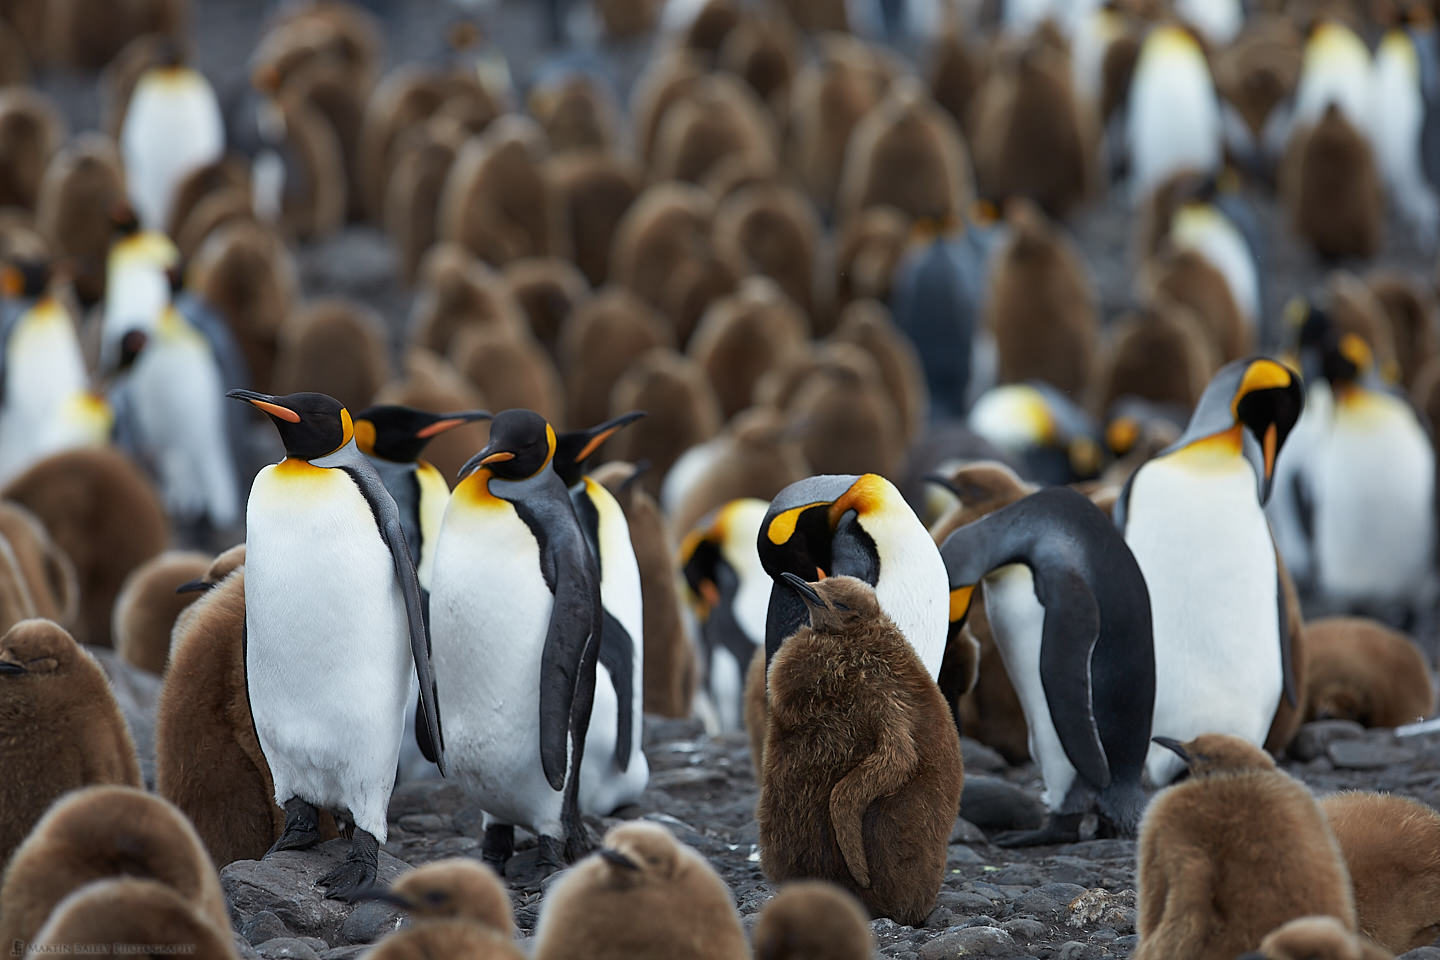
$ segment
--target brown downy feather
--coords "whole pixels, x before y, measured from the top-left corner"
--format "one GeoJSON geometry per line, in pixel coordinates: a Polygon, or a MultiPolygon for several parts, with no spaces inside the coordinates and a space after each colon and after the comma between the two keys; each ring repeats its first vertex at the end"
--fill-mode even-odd
{"type": "Polygon", "coordinates": [[[618,459],[650,463],[650,468],[637,482],[650,496],[659,496],[661,483],[671,467],[684,451],[713,437],[720,430],[722,419],[718,398],[703,370],[692,360],[668,348],[655,348],[634,359],[612,389],[608,416],[635,409],[647,410],[647,416],[616,435],[609,443],[612,454],[618,459]]]}
{"type": "Polygon", "coordinates": [[[57,255],[74,259],[76,292],[84,303],[94,303],[103,297],[106,279],[106,262],[114,228],[107,217],[96,216],[96,211],[112,210],[125,199],[124,179],[120,157],[113,141],[97,133],[84,133],[77,136],[52,157],[40,185],[36,208],[36,226],[49,242],[57,255]]]}
{"type": "Polygon", "coordinates": [[[547,255],[550,248],[547,187],[540,168],[544,157],[543,136],[532,120],[511,115],[491,124],[479,138],[472,138],[462,148],[446,180],[440,200],[439,235],[443,241],[461,244],[487,263],[500,266],[514,259],[547,255]]]}
{"type": "Polygon", "coordinates": [[[803,31],[825,35],[829,33],[847,34],[850,29],[846,0],[781,0],[781,6],[803,31]]]}
{"type": "Polygon", "coordinates": [[[816,313],[816,270],[823,233],[819,218],[811,204],[797,189],[771,183],[745,186],[726,197],[716,209],[713,230],[713,240],[717,255],[738,276],[761,275],[774,280],[792,301],[808,315],[816,313]]]}
{"type": "Polygon", "coordinates": [[[1290,666],[1294,677],[1296,702],[1293,706],[1283,693],[1279,702],[1264,744],[1265,750],[1278,757],[1288,747],[1310,712],[1309,678],[1313,668],[1314,655],[1309,645],[1299,593],[1277,547],[1275,552],[1281,592],[1283,596],[1290,649],[1290,666]]]}
{"type": "Polygon", "coordinates": [[[705,314],[688,346],[688,352],[706,372],[720,400],[722,413],[727,419],[752,404],[756,385],[766,372],[786,362],[792,354],[804,350],[807,339],[806,318],[775,284],[763,278],[751,277],[735,295],[715,302],[705,314]]]}
{"type": "Polygon", "coordinates": [[[1252,353],[1254,334],[1247,326],[1225,276],[1211,261],[1198,251],[1186,249],[1177,250],[1167,244],[1160,253],[1145,264],[1138,279],[1142,301],[1155,301],[1164,298],[1189,309],[1207,335],[1222,365],[1252,353]]]}
{"type": "Polygon", "coordinates": [[[0,206],[15,206],[34,210],[49,160],[66,140],[67,132],[64,118],[50,99],[38,91],[23,87],[0,88],[0,206]]]}
{"type": "Polygon", "coordinates": [[[360,302],[336,298],[327,298],[304,305],[286,323],[281,332],[274,372],[274,392],[283,395],[304,390],[328,394],[353,411],[369,405],[390,374],[384,324],[378,314],[360,302]]]}
{"type": "Polygon", "coordinates": [[[698,55],[708,64],[713,63],[725,41],[742,21],[742,8],[739,0],[702,0],[689,23],[681,30],[677,38],[680,45],[698,55]]]}
{"type": "Polygon", "coordinates": [[[791,428],[801,436],[803,453],[817,474],[852,474],[877,473],[885,477],[899,474],[905,452],[904,433],[897,410],[885,387],[879,366],[863,349],[852,344],[832,343],[817,349],[818,365],[798,386],[786,409],[791,428]]]}
{"type": "Polygon", "coordinates": [[[912,341],[895,326],[889,312],[882,303],[872,300],[853,301],[840,313],[837,325],[829,340],[838,343],[852,343],[864,349],[877,362],[884,386],[894,403],[899,416],[903,438],[907,444],[917,437],[928,415],[929,397],[918,353],[912,341]]]}
{"type": "Polygon", "coordinates": [[[610,265],[612,282],[622,285],[662,312],[676,329],[678,342],[684,344],[691,330],[685,323],[689,316],[682,314],[686,292],[698,287],[709,258],[713,258],[709,239],[713,214],[713,202],[706,192],[690,184],[664,183],[651,186],[635,202],[617,226],[610,265]],[[691,261],[699,261],[687,269],[685,265],[691,261]]]}
{"type": "Polygon", "coordinates": [[[243,192],[248,202],[250,197],[250,173],[247,165],[234,157],[226,157],[196,168],[177,184],[171,203],[170,219],[166,232],[177,241],[185,233],[189,223],[206,200],[217,194],[232,191],[243,192]]]}
{"type": "Polygon", "coordinates": [[[883,99],[892,78],[882,59],[859,39],[840,35],[823,35],[818,41],[817,61],[802,69],[795,81],[789,113],[790,125],[786,156],[796,176],[822,212],[834,210],[840,185],[847,144],[860,121],[883,99]]]}
{"type": "Polygon", "coordinates": [[[594,10],[606,38],[620,41],[636,39],[649,33],[653,30],[663,4],[662,0],[594,0],[594,10]]]}
{"type": "Polygon", "coordinates": [[[799,880],[787,884],[762,908],[753,933],[756,960],[869,960],[877,946],[868,924],[870,918],[856,898],[834,884],[812,880],[799,880]]]}
{"type": "Polygon", "coordinates": [[[455,366],[479,391],[496,411],[514,408],[535,410],[552,423],[559,422],[565,408],[564,393],[559,374],[545,349],[527,330],[509,332],[493,328],[469,327],[459,332],[452,343],[449,356],[455,366]]]}
{"type": "Polygon", "coordinates": [[[558,345],[562,331],[572,315],[590,296],[590,286],[583,273],[570,261],[556,257],[512,261],[502,273],[509,292],[528,320],[529,329],[552,357],[558,357],[558,345]]]}
{"type": "Polygon", "coordinates": [[[574,262],[595,289],[603,286],[609,277],[612,248],[615,244],[619,225],[639,193],[639,178],[628,162],[613,155],[582,154],[550,158],[544,167],[551,207],[552,254],[574,262]]]}
{"type": "Polygon", "coordinates": [[[926,77],[930,94],[937,104],[949,114],[957,127],[969,137],[973,137],[974,129],[969,115],[972,104],[985,79],[984,60],[972,48],[955,17],[948,16],[941,33],[930,49],[926,77]]]}
{"type": "Polygon", "coordinates": [[[652,164],[661,126],[670,108],[683,99],[698,85],[705,72],[695,53],[677,45],[662,51],[652,58],[637,80],[631,95],[629,112],[637,156],[643,169],[649,169],[652,164]]]}
{"type": "Polygon", "coordinates": [[[888,301],[892,276],[909,243],[911,235],[910,222],[902,212],[892,207],[884,206],[870,208],[844,225],[838,235],[835,258],[835,290],[834,305],[837,310],[857,299],[888,301]]]}
{"type": "Polygon", "coordinates": [[[467,135],[463,126],[451,117],[437,116],[408,130],[397,139],[395,149],[398,155],[386,188],[383,219],[386,231],[397,247],[401,276],[410,285],[417,281],[423,257],[436,243],[438,236],[439,206],[445,182],[467,135]]]}
{"type": "Polygon", "coordinates": [[[37,609],[20,561],[16,553],[7,540],[0,536],[0,631],[7,631],[17,623],[38,617],[37,609]]]}
{"type": "Polygon", "coordinates": [[[527,100],[530,114],[541,126],[552,154],[589,151],[608,152],[617,142],[617,107],[608,93],[590,76],[577,73],[564,76],[552,82],[533,87],[527,100]]]}
{"type": "Polygon", "coordinates": [[[187,286],[225,318],[245,357],[255,388],[265,392],[271,383],[280,323],[289,315],[297,288],[296,269],[291,254],[273,230],[252,221],[236,220],[220,226],[202,243],[187,271],[187,286]]]}
{"type": "Polygon", "coordinates": [[[31,71],[30,57],[22,36],[5,19],[0,19],[0,86],[24,86],[29,84],[31,71]]]}
{"type": "Polygon", "coordinates": [[[1393,960],[1393,955],[1366,937],[1350,930],[1336,918],[1327,916],[1309,916],[1290,921],[1267,934],[1260,944],[1256,956],[1269,960],[1393,960]]]}
{"type": "Polygon", "coordinates": [[[1183,410],[1192,409],[1219,364],[1217,351],[1192,310],[1165,297],[1160,298],[1121,318],[1112,330],[1096,382],[1094,410],[1105,413],[1122,397],[1132,396],[1159,404],[1171,404],[1183,410]]]}
{"type": "Polygon", "coordinates": [[[190,213],[181,232],[174,239],[183,264],[193,259],[206,240],[221,228],[231,223],[249,223],[263,226],[255,213],[253,200],[248,185],[244,188],[227,188],[205,195],[190,213]]]}
{"type": "Polygon", "coordinates": [[[1395,727],[1429,717],[1435,707],[1432,674],[1421,651],[1410,638],[1376,621],[1355,617],[1333,617],[1315,621],[1305,626],[1304,641],[1310,666],[1305,681],[1307,705],[1306,719],[1337,719],[1353,721],[1367,727],[1395,727]]]}
{"type": "Polygon", "coordinates": [[[787,118],[793,84],[800,67],[800,52],[799,39],[792,24],[778,11],[755,12],[743,19],[727,37],[719,53],[719,66],[743,79],[768,110],[776,123],[783,123],[787,118]]]}
{"type": "Polygon", "coordinates": [[[1293,19],[1282,16],[1253,16],[1231,44],[1217,52],[1213,62],[1216,87],[1221,97],[1236,110],[1255,143],[1259,143],[1272,111],[1292,96],[1299,81],[1303,51],[1303,38],[1293,19]]]}
{"type": "Polygon", "coordinates": [[[498,274],[477,260],[465,249],[453,244],[436,244],[425,256],[421,264],[419,292],[413,303],[408,325],[410,343],[444,355],[450,348],[453,340],[460,330],[472,326],[496,329],[516,335],[525,327],[525,317],[498,274]]]}
{"type": "Polygon", "coordinates": [[[348,193],[342,145],[335,130],[323,114],[297,93],[283,92],[277,102],[283,118],[286,155],[286,184],[282,194],[279,224],[286,236],[303,241],[323,239],[339,230],[344,224],[347,215],[348,193]]]}
{"type": "Polygon", "coordinates": [[[237,956],[229,927],[222,928],[171,887],[150,880],[125,877],[93,881],[59,902],[35,937],[32,950],[37,954],[78,952],[88,944],[109,944],[108,956],[139,960],[158,954],[182,953],[198,960],[234,960],[237,956]]]}
{"type": "Polygon", "coordinates": [[[1372,258],[1379,250],[1383,236],[1385,205],[1375,157],[1367,141],[1332,102],[1314,128],[1304,128],[1291,136],[1281,170],[1281,193],[1294,230],[1322,259],[1372,258]]]}
{"type": "Polygon", "coordinates": [[[1421,366],[1440,349],[1436,328],[1436,303],[1434,293],[1420,282],[1397,271],[1383,270],[1367,275],[1366,282],[1374,296],[1388,316],[1395,343],[1395,353],[1399,364],[1400,383],[1407,387],[1414,385],[1421,366]]]}
{"type": "Polygon", "coordinates": [[[561,332],[557,354],[559,367],[568,388],[565,418],[570,429],[581,429],[607,420],[612,406],[611,397],[617,382],[639,357],[656,348],[675,346],[673,332],[660,316],[626,289],[611,288],[595,295],[576,311],[561,332]]]}
{"type": "Polygon", "coordinates": [[[37,516],[17,503],[0,500],[0,535],[8,545],[26,585],[26,592],[33,605],[36,616],[53,621],[67,629],[74,629],[79,615],[79,588],[74,564],[54,540],[37,516]]]}
{"type": "Polygon", "coordinates": [[[737,157],[761,170],[774,170],[776,163],[775,134],[771,123],[756,95],[740,79],[724,74],[712,74],[698,81],[685,95],[666,110],[659,127],[649,169],[652,179],[704,183],[708,175],[724,161],[737,157]]]}
{"type": "Polygon", "coordinates": [[[171,635],[178,616],[200,596],[197,592],[176,593],[176,588],[203,576],[212,563],[209,556],[195,552],[167,551],[136,568],[126,579],[116,600],[112,629],[115,648],[121,659],[152,674],[163,675],[170,655],[171,635]]]}

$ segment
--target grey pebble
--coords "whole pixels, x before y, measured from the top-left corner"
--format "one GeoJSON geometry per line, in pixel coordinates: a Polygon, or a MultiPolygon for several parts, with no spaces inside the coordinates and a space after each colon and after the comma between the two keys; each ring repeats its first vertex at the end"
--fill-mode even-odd
{"type": "Polygon", "coordinates": [[[252,946],[281,938],[292,937],[291,933],[282,920],[272,911],[261,911],[245,922],[240,931],[241,936],[252,946]]]}
{"type": "Polygon", "coordinates": [[[258,945],[257,952],[267,960],[319,960],[319,954],[314,948],[304,941],[291,937],[282,937],[267,941],[258,945]]]}
{"type": "Polygon", "coordinates": [[[1377,769],[1411,762],[1414,758],[1414,752],[1389,743],[1358,739],[1332,742],[1325,748],[1329,759],[1338,769],[1360,770],[1377,769]]]}
{"type": "Polygon", "coordinates": [[[1060,960],[1101,960],[1105,955],[1105,950],[1098,945],[1076,941],[1069,941],[1061,946],[1056,956],[1060,960]]]}
{"type": "Polygon", "coordinates": [[[1018,957],[1021,952],[1010,935],[1004,930],[991,926],[958,928],[947,931],[919,948],[919,957],[923,960],[948,960],[955,957],[975,956],[992,957],[1018,957]]]}
{"type": "Polygon", "coordinates": [[[360,902],[344,921],[340,930],[340,938],[347,944],[367,944],[375,942],[400,927],[405,916],[393,906],[377,901],[360,902]]]}
{"type": "Polygon", "coordinates": [[[1001,928],[1011,935],[1016,941],[1027,941],[1043,936],[1048,928],[1037,920],[1026,918],[1015,918],[1001,923],[1001,928]]]}

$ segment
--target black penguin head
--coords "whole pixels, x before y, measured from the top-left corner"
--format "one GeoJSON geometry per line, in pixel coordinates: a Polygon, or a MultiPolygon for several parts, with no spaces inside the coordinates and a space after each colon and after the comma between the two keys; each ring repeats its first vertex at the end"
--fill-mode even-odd
{"type": "Polygon", "coordinates": [[[227,397],[248,402],[268,415],[278,430],[288,457],[308,461],[334,453],[351,441],[354,435],[354,425],[350,414],[340,402],[325,394],[305,392],[281,396],[273,396],[236,388],[228,392],[227,397]]]}
{"type": "Polygon", "coordinates": [[[1267,501],[1272,487],[1275,461],[1289,433],[1298,420],[1304,405],[1303,385],[1299,377],[1287,367],[1275,361],[1261,358],[1250,361],[1245,367],[1231,404],[1235,419],[1254,440],[1254,444],[1244,443],[1245,450],[1261,477],[1261,503],[1267,501]]]}
{"type": "Polygon", "coordinates": [[[523,409],[510,409],[495,415],[492,421],[489,443],[460,469],[459,478],[463,479],[476,469],[484,465],[494,477],[504,480],[523,480],[534,476],[550,464],[555,455],[557,440],[554,430],[544,417],[534,411],[523,409]]]}
{"type": "Polygon", "coordinates": [[[601,445],[622,428],[646,415],[644,411],[632,411],[584,430],[566,432],[558,436],[554,459],[554,468],[568,488],[579,482],[585,471],[585,463],[598,449],[601,445]]]}
{"type": "Polygon", "coordinates": [[[44,295],[49,287],[52,275],[51,265],[48,261],[28,259],[13,259],[0,266],[0,297],[8,299],[35,299],[44,295]]]}
{"type": "Polygon", "coordinates": [[[418,460],[429,441],[440,434],[470,422],[492,419],[490,411],[480,410],[436,414],[401,405],[373,405],[355,415],[354,429],[357,447],[365,454],[397,463],[412,463],[418,460]]]}

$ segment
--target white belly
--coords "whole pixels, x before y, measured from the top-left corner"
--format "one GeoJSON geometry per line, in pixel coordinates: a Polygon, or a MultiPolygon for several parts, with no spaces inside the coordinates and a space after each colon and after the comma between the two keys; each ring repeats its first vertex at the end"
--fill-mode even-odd
{"type": "Polygon", "coordinates": [[[386,810],[395,774],[412,663],[403,597],[394,575],[391,556],[375,526],[367,503],[349,478],[339,470],[311,469],[298,477],[271,465],[258,473],[249,499],[246,574],[247,678],[257,734],[274,776],[277,803],[295,795],[324,808],[349,810],[358,826],[386,841],[386,810]]]}
{"type": "Polygon", "coordinates": [[[937,678],[943,658],[949,628],[948,595],[948,577],[937,547],[913,514],[914,530],[908,538],[892,540],[889,556],[882,557],[876,593],[880,605],[906,637],[932,678],[937,678]]]}
{"type": "MultiPolygon", "coordinates": [[[[1255,474],[1247,461],[1238,456],[1204,470],[1186,469],[1169,457],[1151,461],[1136,476],[1130,497],[1126,539],[1145,577],[1152,603],[1156,676],[1153,734],[1185,741],[1206,732],[1234,734],[1258,745],[1265,739],[1281,694],[1283,681],[1279,639],[1277,570],[1270,533],[1257,499],[1255,474]]],[[[1168,751],[1152,746],[1146,768],[1153,783],[1163,785],[1179,774],[1180,760],[1168,751]]]]}
{"type": "MultiPolygon", "coordinates": [[[[648,782],[648,761],[639,747],[643,724],[640,711],[635,711],[631,754],[627,770],[621,771],[615,762],[614,752],[618,734],[617,715],[617,694],[609,672],[602,665],[596,671],[595,694],[580,777],[579,797],[581,813],[607,817],[620,807],[638,800],[648,782]]],[[[641,678],[637,676],[634,684],[638,693],[642,687],[641,678]]]]}
{"type": "Polygon", "coordinates": [[[76,336],[68,316],[61,315],[36,323],[22,321],[8,343],[5,395],[0,410],[0,483],[13,477],[37,461],[68,446],[67,439],[70,435],[64,423],[67,404],[86,389],[86,375],[76,336]]]}
{"type": "Polygon", "coordinates": [[[1035,596],[1033,575],[1026,566],[1014,564],[994,571],[984,579],[986,610],[998,650],[1026,717],[1030,752],[1040,767],[1045,786],[1044,801],[1051,811],[1059,811],[1077,775],[1059,739],[1040,677],[1040,661],[1045,611],[1035,596]]]}
{"type": "Polygon", "coordinates": [[[561,836],[562,793],[550,788],[541,764],[539,734],[539,700],[541,657],[554,599],[540,573],[538,542],[509,505],[477,509],[452,496],[437,542],[430,600],[434,668],[441,705],[447,766],[493,819],[552,836],[561,836]]]}
{"type": "Polygon", "coordinates": [[[1207,172],[1217,169],[1221,160],[1221,136],[1218,98],[1203,60],[1179,62],[1173,57],[1146,65],[1142,54],[1141,65],[1150,69],[1137,69],[1129,100],[1128,137],[1133,169],[1132,199],[1138,202],[1170,175],[1187,168],[1207,172]]]}
{"type": "Polygon", "coordinates": [[[182,179],[197,168],[220,158],[224,150],[224,132],[219,107],[213,89],[195,74],[181,81],[143,76],[130,103],[120,138],[129,195],[143,226],[150,230],[167,231],[174,191],[182,179]]]}
{"type": "Polygon", "coordinates": [[[708,665],[708,685],[722,732],[734,732],[743,729],[743,678],[749,663],[739,664],[729,650],[722,646],[718,645],[712,650],[708,665]]]}

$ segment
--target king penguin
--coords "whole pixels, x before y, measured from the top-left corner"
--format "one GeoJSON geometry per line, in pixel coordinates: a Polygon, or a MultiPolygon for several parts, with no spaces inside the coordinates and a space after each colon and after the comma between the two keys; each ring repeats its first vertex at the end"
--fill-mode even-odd
{"type": "Polygon", "coordinates": [[[1026,715],[1031,754],[1040,765],[1050,817],[1044,828],[996,838],[999,845],[1028,845],[1078,841],[1081,818],[1095,805],[1109,830],[1134,836],[1146,801],[1140,782],[1148,749],[1155,694],[1155,666],[1148,587],[1137,563],[1110,519],[1085,496],[1067,487],[1048,487],[953,532],[940,547],[949,574],[952,622],[966,617],[975,585],[984,579],[986,611],[998,649],[1026,715]]]}
{"type": "Polygon", "coordinates": [[[602,624],[593,703],[587,739],[588,754],[580,772],[580,806],[582,813],[605,816],[638,799],[648,782],[649,764],[640,748],[643,719],[644,634],[643,599],[639,567],[624,511],[610,490],[586,473],[585,465],[602,444],[619,430],[645,415],[635,410],[588,429],[559,434],[552,467],[569,489],[572,504],[598,568],[602,606],[602,624]]]}
{"type": "Polygon", "coordinates": [[[558,441],[553,427],[534,411],[513,409],[495,415],[488,444],[464,466],[443,518],[437,543],[430,606],[437,675],[451,704],[445,724],[453,768],[485,812],[484,860],[502,871],[514,849],[514,825],[522,826],[539,836],[540,871],[553,871],[584,854],[591,844],[579,816],[579,780],[592,708],[603,615],[598,570],[564,482],[552,466],[558,441]]]}
{"type": "Polygon", "coordinates": [[[772,499],[756,543],[762,565],[773,581],[766,619],[765,644],[767,665],[785,640],[808,621],[808,607],[780,577],[785,571],[803,577],[851,575],[870,584],[875,590],[881,608],[907,638],[932,678],[938,676],[948,636],[948,577],[938,549],[921,521],[891,482],[876,474],[814,476],[789,485],[772,499]]]}
{"type": "Polygon", "coordinates": [[[112,214],[115,235],[106,258],[106,276],[105,299],[101,322],[100,369],[107,374],[121,367],[128,355],[138,353],[133,336],[128,348],[125,340],[134,330],[145,334],[152,328],[171,298],[171,281],[167,273],[179,263],[179,251],[162,232],[142,230],[132,211],[125,209],[112,214]]]}
{"type": "Polygon", "coordinates": [[[1223,159],[1220,102],[1203,50],[1195,37],[1181,26],[1165,25],[1154,28],[1143,42],[1133,75],[1128,98],[1126,144],[1131,172],[1131,199],[1137,204],[1176,171],[1189,168],[1207,174],[1218,170],[1223,159]]]}
{"type": "Polygon", "coordinates": [[[1420,46],[1423,41],[1435,46],[1435,36],[1422,33],[1417,36],[1397,26],[1385,31],[1373,58],[1372,77],[1373,108],[1369,114],[1377,160],[1394,208],[1426,250],[1433,249],[1440,229],[1440,200],[1425,173],[1422,152],[1422,140],[1427,110],[1420,46]]]}
{"type": "MultiPolygon", "coordinates": [[[[1209,383],[1180,438],[1132,474],[1115,505],[1116,522],[1146,578],[1152,606],[1156,687],[1153,733],[1183,741],[1207,732],[1233,734],[1257,745],[1263,743],[1283,693],[1293,706],[1297,701],[1276,551],[1263,509],[1273,484],[1276,460],[1304,405],[1301,378],[1279,362],[1251,357],[1222,366],[1209,383]]],[[[1146,769],[1156,786],[1171,782],[1184,766],[1167,751],[1152,747],[1146,769]]]]}
{"type": "Polygon", "coordinates": [[[743,728],[744,677],[757,648],[763,643],[772,581],[761,564],[756,545],[769,503],[753,497],[733,499],[705,517],[681,544],[680,565],[700,619],[699,632],[706,687],[721,732],[736,732],[743,728]]]}
{"type": "Polygon", "coordinates": [[[379,845],[387,838],[387,808],[396,773],[412,670],[418,674],[427,732],[442,774],[445,768],[435,685],[419,590],[397,508],[374,468],[355,446],[352,416],[339,402],[323,394],[301,393],[278,397],[234,389],[227,396],[250,403],[270,417],[284,442],[286,458],[259,471],[253,483],[247,509],[246,613],[246,679],[256,732],[273,777],[276,801],[285,808],[285,829],[271,850],[304,849],[318,842],[317,806],[347,813],[354,827],[348,859],[318,881],[331,899],[352,900],[376,879],[379,845]]]}

